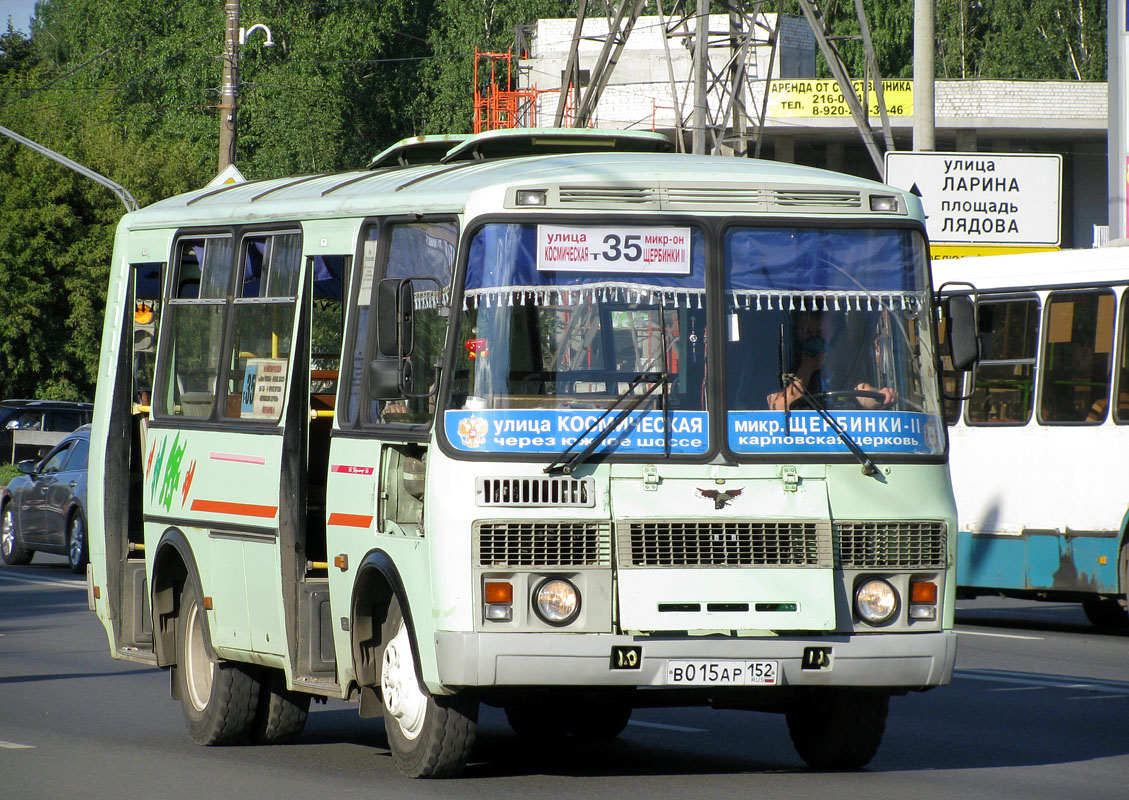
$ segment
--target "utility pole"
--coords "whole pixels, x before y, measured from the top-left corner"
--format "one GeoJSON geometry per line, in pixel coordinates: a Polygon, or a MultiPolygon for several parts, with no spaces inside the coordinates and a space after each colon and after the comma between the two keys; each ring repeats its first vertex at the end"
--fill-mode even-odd
{"type": "Polygon", "coordinates": [[[935,75],[934,54],[934,21],[935,7],[934,0],[914,0],[914,38],[913,71],[914,112],[913,121],[913,151],[935,151],[935,109],[934,86],[935,75]]]}
{"type": "Polygon", "coordinates": [[[694,45],[694,98],[692,128],[692,154],[705,154],[707,145],[706,138],[706,130],[708,110],[708,96],[707,92],[708,70],[709,0],[697,0],[696,9],[696,23],[694,45]]]}
{"type": "Polygon", "coordinates": [[[1108,84],[1107,153],[1108,182],[1108,213],[1109,241],[1129,237],[1129,204],[1127,197],[1129,190],[1129,106],[1125,92],[1129,85],[1129,22],[1125,3],[1111,2],[1107,5],[1108,24],[1107,68],[1108,84]]]}
{"type": "Polygon", "coordinates": [[[223,78],[219,108],[220,121],[218,173],[236,162],[236,144],[238,60],[238,49],[240,30],[240,0],[226,0],[224,9],[226,21],[223,57],[223,78]]]}

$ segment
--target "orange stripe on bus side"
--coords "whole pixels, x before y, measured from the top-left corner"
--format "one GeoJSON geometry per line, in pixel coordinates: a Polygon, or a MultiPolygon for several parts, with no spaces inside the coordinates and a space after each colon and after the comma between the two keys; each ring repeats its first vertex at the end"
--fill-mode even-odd
{"type": "Polygon", "coordinates": [[[221,501],[198,499],[194,499],[191,508],[194,511],[220,513],[231,515],[261,518],[274,518],[277,514],[278,507],[221,501]]]}
{"type": "Polygon", "coordinates": [[[370,515],[347,514],[334,512],[330,514],[326,524],[340,526],[366,528],[370,527],[373,521],[374,517],[370,515]]]}

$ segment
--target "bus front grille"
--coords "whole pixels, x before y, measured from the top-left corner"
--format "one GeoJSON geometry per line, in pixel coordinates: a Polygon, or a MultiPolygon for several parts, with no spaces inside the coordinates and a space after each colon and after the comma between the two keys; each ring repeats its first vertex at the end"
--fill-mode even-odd
{"type": "Polygon", "coordinates": [[[947,533],[945,523],[937,521],[839,521],[834,524],[834,537],[836,549],[836,562],[844,568],[921,569],[944,569],[947,565],[947,533]]]}
{"type": "Polygon", "coordinates": [[[476,481],[476,498],[478,506],[531,507],[595,507],[594,483],[591,477],[580,478],[564,477],[479,477],[476,481]]]}
{"type": "Polygon", "coordinates": [[[475,524],[475,541],[477,548],[477,562],[481,567],[500,568],[533,567],[537,568],[556,567],[603,567],[611,564],[610,524],[590,521],[483,521],[475,524]]]}
{"type": "Polygon", "coordinates": [[[825,521],[759,521],[731,520],[727,521],[642,521],[622,523],[618,530],[618,552],[620,567],[828,567],[832,566],[831,525],[825,521]]]}

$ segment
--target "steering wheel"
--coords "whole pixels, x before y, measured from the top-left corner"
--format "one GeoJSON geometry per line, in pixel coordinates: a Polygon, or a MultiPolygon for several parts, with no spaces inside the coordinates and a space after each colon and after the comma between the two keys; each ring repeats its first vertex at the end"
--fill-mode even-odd
{"type": "Polygon", "coordinates": [[[882,392],[869,390],[853,389],[841,390],[812,393],[812,396],[820,400],[827,399],[832,400],[846,398],[857,400],[861,398],[871,399],[878,402],[881,407],[889,407],[893,401],[887,402],[887,398],[882,392]]]}

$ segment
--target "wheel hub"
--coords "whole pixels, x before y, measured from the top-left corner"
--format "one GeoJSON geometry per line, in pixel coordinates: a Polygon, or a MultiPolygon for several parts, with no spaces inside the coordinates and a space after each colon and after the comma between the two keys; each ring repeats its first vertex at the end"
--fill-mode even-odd
{"type": "Polygon", "coordinates": [[[13,552],[15,545],[15,540],[14,527],[10,511],[4,513],[0,527],[0,548],[4,556],[8,556],[13,552]]]}
{"type": "Polygon", "coordinates": [[[423,727],[427,699],[416,678],[414,662],[406,626],[401,623],[397,632],[385,649],[382,661],[381,678],[381,687],[384,704],[387,711],[397,721],[406,739],[416,739],[423,727]]]}
{"type": "Polygon", "coordinates": [[[78,567],[81,562],[83,552],[85,535],[83,525],[80,519],[76,517],[72,522],[70,539],[69,544],[69,560],[72,567],[78,567]]]}
{"type": "Polygon", "coordinates": [[[187,663],[180,666],[185,671],[186,685],[192,705],[200,712],[206,708],[210,698],[213,678],[214,666],[205,649],[202,626],[199,617],[199,605],[192,604],[186,621],[185,644],[185,659],[187,663]]]}

